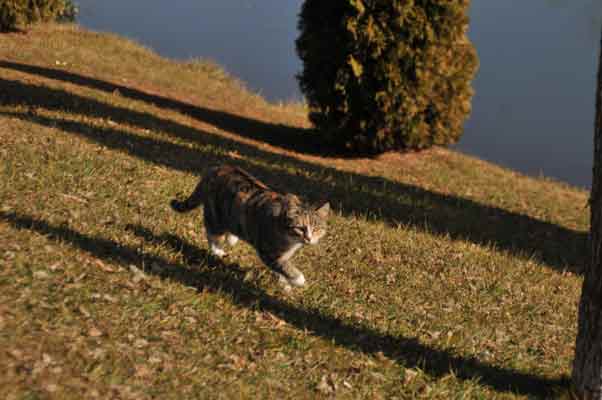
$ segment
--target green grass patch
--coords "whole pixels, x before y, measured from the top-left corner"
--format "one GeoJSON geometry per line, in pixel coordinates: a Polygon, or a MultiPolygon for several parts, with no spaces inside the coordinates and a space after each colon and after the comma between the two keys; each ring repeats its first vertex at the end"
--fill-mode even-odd
{"type": "Polygon", "coordinates": [[[172,62],[115,35],[92,33],[70,25],[43,25],[26,34],[0,35],[0,340],[0,392],[13,399],[146,398],[333,398],[349,399],[396,398],[486,399],[544,398],[565,387],[573,355],[577,310],[588,225],[587,192],[551,180],[531,178],[443,148],[408,154],[388,154],[372,159],[344,159],[322,154],[309,130],[302,105],[273,105],[244,89],[244,85],[205,61],[172,62]],[[285,294],[248,245],[240,244],[222,261],[209,257],[200,214],[181,216],[169,211],[169,200],[179,193],[189,192],[208,164],[229,163],[241,166],[280,190],[297,193],[314,202],[328,198],[334,209],[327,236],[318,246],[304,249],[294,259],[308,280],[308,287],[285,294]]]}

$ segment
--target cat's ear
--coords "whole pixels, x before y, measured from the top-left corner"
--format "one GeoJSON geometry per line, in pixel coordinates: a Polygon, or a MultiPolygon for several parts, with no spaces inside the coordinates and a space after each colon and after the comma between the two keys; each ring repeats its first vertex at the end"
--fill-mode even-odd
{"type": "Polygon", "coordinates": [[[330,212],[330,206],[329,202],[325,202],[325,203],[316,209],[316,212],[319,217],[323,219],[326,219],[328,216],[330,212]]]}

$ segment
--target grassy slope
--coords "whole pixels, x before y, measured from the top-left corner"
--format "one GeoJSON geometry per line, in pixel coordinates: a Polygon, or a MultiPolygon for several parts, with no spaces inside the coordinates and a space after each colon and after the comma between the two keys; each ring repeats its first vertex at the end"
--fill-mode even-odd
{"type": "Polygon", "coordinates": [[[269,105],[207,62],[173,63],[118,37],[87,32],[71,26],[42,26],[26,34],[0,35],[0,370],[0,393],[12,398],[304,398],[521,398],[546,396],[569,374],[576,326],[576,311],[588,224],[587,193],[556,182],[530,178],[448,150],[354,160],[321,157],[308,146],[302,107],[269,105]],[[170,197],[190,191],[205,166],[216,161],[238,164],[280,189],[299,193],[314,201],[328,197],[335,207],[328,236],[319,246],[305,249],[296,258],[310,285],[287,296],[246,244],[236,246],[224,263],[208,257],[199,215],[177,216],[167,208],[170,197]]]}

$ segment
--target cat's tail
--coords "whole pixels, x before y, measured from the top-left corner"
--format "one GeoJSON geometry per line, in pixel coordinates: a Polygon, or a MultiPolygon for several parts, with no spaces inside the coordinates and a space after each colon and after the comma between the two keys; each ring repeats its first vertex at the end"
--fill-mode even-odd
{"type": "Polygon", "coordinates": [[[196,208],[203,203],[205,196],[205,179],[202,179],[197,185],[194,190],[187,199],[181,201],[176,199],[172,199],[170,203],[172,209],[177,212],[182,213],[191,211],[196,208]]]}

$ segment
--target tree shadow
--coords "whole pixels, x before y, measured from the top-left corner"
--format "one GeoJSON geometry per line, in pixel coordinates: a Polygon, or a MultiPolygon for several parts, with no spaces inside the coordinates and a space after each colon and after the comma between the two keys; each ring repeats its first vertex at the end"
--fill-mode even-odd
{"type": "Polygon", "coordinates": [[[538,398],[547,398],[554,389],[567,385],[566,379],[551,379],[487,364],[474,357],[465,357],[420,343],[417,339],[394,336],[357,323],[351,324],[315,309],[301,309],[282,299],[271,296],[260,287],[244,280],[244,272],[238,265],[211,258],[205,251],[169,233],[156,234],[146,227],[139,225],[130,225],[126,227],[147,242],[169,246],[174,250],[182,253],[186,262],[195,262],[201,259],[209,259],[208,263],[191,269],[185,265],[172,262],[157,255],[141,252],[136,248],[124,245],[105,238],[95,238],[63,226],[57,226],[30,216],[0,211],[0,219],[16,228],[42,234],[53,240],[81,249],[92,256],[124,266],[131,265],[159,265],[160,269],[150,268],[147,273],[202,290],[227,292],[234,303],[242,307],[268,311],[298,329],[328,340],[353,351],[368,354],[382,353],[404,368],[419,368],[435,378],[442,378],[450,373],[460,380],[473,380],[498,392],[511,392],[538,398]]]}
{"type": "Polygon", "coordinates": [[[120,84],[112,83],[64,70],[0,60],[0,67],[37,75],[56,80],[67,82],[110,93],[118,92],[121,96],[155,105],[155,106],[176,111],[196,119],[241,136],[261,141],[286,150],[309,154],[325,156],[340,156],[345,155],[325,146],[313,129],[300,128],[265,122],[243,116],[208,108],[136,89],[120,84]]]}
{"type": "Polygon", "coordinates": [[[1,29],[0,30],[0,34],[20,34],[24,35],[27,34],[27,31],[21,28],[17,27],[5,27],[1,29]]]}
{"type": "Polygon", "coordinates": [[[0,114],[5,116],[18,118],[44,126],[55,127],[113,149],[127,153],[140,159],[176,170],[199,174],[209,165],[228,162],[244,168],[281,191],[302,191],[303,196],[314,202],[327,198],[337,211],[345,215],[359,215],[382,220],[394,226],[401,224],[423,229],[433,234],[448,235],[455,240],[465,240],[537,259],[558,270],[580,273],[585,262],[587,233],[573,230],[525,215],[486,205],[467,199],[433,192],[414,186],[383,178],[342,171],[273,152],[150,114],[115,106],[59,89],[55,89],[12,80],[0,79],[0,104],[17,106],[30,105],[29,111],[0,114]],[[175,138],[200,145],[194,149],[174,142],[142,136],[123,129],[100,127],[82,121],[42,115],[36,112],[37,107],[59,112],[67,109],[69,114],[115,121],[124,125],[163,132],[175,138]],[[292,174],[287,166],[295,168],[292,174]],[[252,159],[261,159],[261,164],[252,159]]]}

